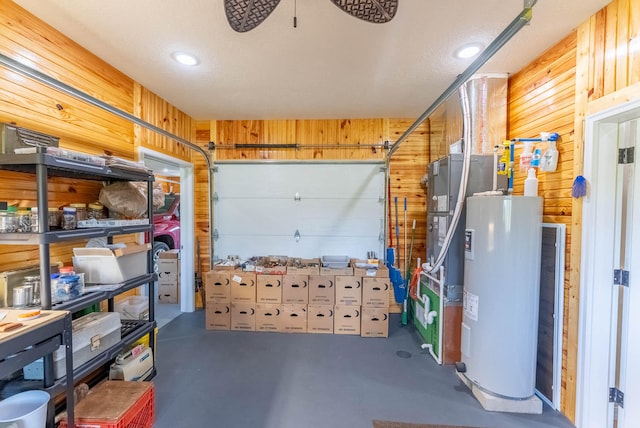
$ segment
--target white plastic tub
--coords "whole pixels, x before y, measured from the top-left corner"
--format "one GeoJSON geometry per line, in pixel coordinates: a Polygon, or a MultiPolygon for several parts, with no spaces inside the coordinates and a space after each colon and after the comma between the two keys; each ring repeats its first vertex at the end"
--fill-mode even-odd
{"type": "Polygon", "coordinates": [[[104,248],[74,248],[73,266],[76,273],[85,273],[84,279],[86,284],[118,284],[141,275],[147,273],[147,252],[150,246],[146,245],[133,245],[125,248],[114,249],[104,248]]]}
{"type": "Polygon", "coordinates": [[[1,426],[14,426],[18,428],[43,428],[46,426],[47,406],[51,396],[46,392],[39,390],[31,390],[16,394],[0,402],[0,422],[1,426]]]}
{"type": "Polygon", "coordinates": [[[144,320],[148,319],[149,303],[149,298],[146,296],[130,296],[120,301],[115,303],[115,311],[121,314],[120,315],[121,319],[132,320],[144,320]]]}

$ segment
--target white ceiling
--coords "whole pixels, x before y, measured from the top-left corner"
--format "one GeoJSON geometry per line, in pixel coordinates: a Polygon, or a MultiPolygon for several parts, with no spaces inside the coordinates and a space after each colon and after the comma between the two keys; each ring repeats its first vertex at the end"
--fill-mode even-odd
{"type": "MultiPolygon", "coordinates": [[[[344,13],[329,0],[282,0],[273,13],[258,27],[245,33],[236,33],[227,23],[223,0],[14,0],[14,1],[195,119],[250,119],[419,117],[473,60],[456,60],[452,53],[464,43],[478,42],[488,45],[522,10],[527,0],[400,0],[396,16],[387,24],[372,24],[344,13]],[[190,68],[174,62],[169,55],[175,51],[190,51],[199,57],[200,65],[190,68]],[[297,28],[293,27],[294,9],[297,17],[297,28]]],[[[482,72],[514,73],[518,71],[607,4],[610,0],[539,0],[533,9],[533,20],[482,68],[482,72]]]]}

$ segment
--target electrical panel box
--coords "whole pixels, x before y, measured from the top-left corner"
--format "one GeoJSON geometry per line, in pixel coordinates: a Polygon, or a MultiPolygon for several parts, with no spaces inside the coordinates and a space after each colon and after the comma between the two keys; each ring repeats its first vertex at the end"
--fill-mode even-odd
{"type": "MultiPolygon", "coordinates": [[[[464,158],[464,154],[451,154],[428,165],[428,202],[427,225],[427,262],[434,262],[438,257],[445,240],[448,228],[452,222],[461,183],[462,170],[464,158]]],[[[450,301],[461,301],[463,289],[465,236],[464,231],[466,219],[466,209],[464,206],[444,261],[445,274],[444,297],[450,301]]],[[[469,175],[465,197],[471,196],[475,193],[493,190],[494,176],[497,190],[508,188],[506,176],[496,175],[493,155],[471,155],[469,170],[469,175]]]]}

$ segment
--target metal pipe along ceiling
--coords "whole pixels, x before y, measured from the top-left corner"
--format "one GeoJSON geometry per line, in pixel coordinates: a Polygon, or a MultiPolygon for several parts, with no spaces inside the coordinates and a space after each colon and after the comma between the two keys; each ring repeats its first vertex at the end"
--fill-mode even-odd
{"type": "Polygon", "coordinates": [[[532,9],[538,0],[525,0],[523,9],[518,15],[474,61],[470,65],[464,72],[459,75],[456,79],[416,121],[401,135],[388,152],[388,159],[398,150],[401,143],[448,98],[452,95],[498,51],[521,29],[530,22],[532,15],[532,9]]]}
{"type": "Polygon", "coordinates": [[[210,266],[213,266],[213,209],[212,205],[213,201],[212,194],[213,183],[212,166],[211,161],[206,151],[201,147],[141,119],[70,86],[21,63],[14,60],[0,53],[0,63],[10,70],[18,73],[44,84],[65,94],[72,96],[127,120],[182,144],[191,149],[200,153],[204,158],[207,164],[208,180],[209,190],[208,194],[210,257],[210,266]]]}

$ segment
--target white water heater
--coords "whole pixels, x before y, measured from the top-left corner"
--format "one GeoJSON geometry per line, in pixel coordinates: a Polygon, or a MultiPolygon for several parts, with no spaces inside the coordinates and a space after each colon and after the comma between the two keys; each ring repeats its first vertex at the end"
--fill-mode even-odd
{"type": "Polygon", "coordinates": [[[465,237],[465,255],[462,332],[461,337],[461,351],[467,379],[485,391],[501,397],[520,399],[528,398],[534,395],[535,389],[542,220],[542,198],[518,196],[474,196],[468,198],[465,237]]]}

